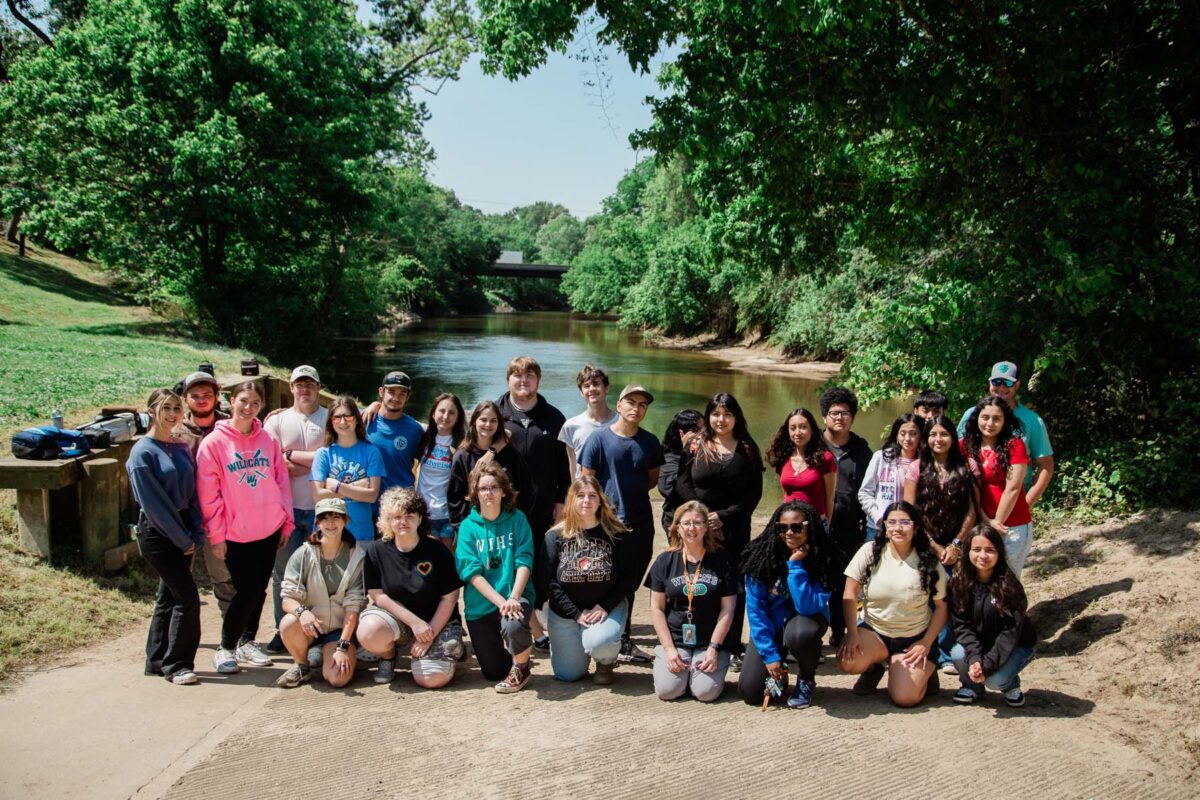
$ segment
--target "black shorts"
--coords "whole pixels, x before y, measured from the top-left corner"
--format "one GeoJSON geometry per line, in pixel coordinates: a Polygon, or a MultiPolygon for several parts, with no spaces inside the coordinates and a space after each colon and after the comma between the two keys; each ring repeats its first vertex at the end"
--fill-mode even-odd
{"type": "Polygon", "coordinates": [[[859,622],[859,627],[870,630],[877,635],[884,644],[887,649],[889,656],[904,652],[910,646],[919,641],[924,637],[924,633],[913,636],[901,637],[890,637],[880,633],[865,622],[859,622]]]}

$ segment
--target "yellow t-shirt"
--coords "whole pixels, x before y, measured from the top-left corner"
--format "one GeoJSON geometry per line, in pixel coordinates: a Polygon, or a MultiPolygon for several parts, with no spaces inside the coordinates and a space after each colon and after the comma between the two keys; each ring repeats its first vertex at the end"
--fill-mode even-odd
{"type": "MultiPolygon", "coordinates": [[[[873,544],[869,542],[861,546],[845,570],[845,575],[866,585],[863,602],[864,622],[879,634],[893,638],[918,636],[926,632],[932,616],[927,592],[921,588],[918,554],[914,547],[906,559],[900,560],[893,555],[886,544],[867,584],[867,577],[873,544]]],[[[944,570],[938,567],[935,599],[944,599],[946,592],[946,578],[944,570]]]]}

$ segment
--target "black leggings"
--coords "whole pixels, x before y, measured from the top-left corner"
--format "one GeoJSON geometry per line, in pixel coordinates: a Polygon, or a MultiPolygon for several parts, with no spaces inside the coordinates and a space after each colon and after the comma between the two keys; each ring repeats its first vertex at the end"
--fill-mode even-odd
{"type": "Polygon", "coordinates": [[[524,616],[518,620],[502,618],[499,610],[474,620],[467,620],[467,626],[472,646],[482,674],[487,680],[498,681],[507,675],[513,664],[513,656],[532,647],[531,623],[533,608],[523,597],[520,602],[524,616]]]}
{"type": "Polygon", "coordinates": [[[221,636],[221,648],[234,650],[238,645],[255,639],[266,596],[267,587],[274,568],[274,562],[281,535],[281,529],[263,539],[245,543],[228,541],[225,561],[235,589],[235,594],[224,617],[221,636]]]}
{"type": "Polygon", "coordinates": [[[636,581],[631,581],[631,587],[626,599],[628,611],[623,634],[623,641],[628,641],[630,635],[633,614],[635,606],[635,597],[653,557],[653,529],[652,523],[649,532],[633,529],[627,536],[631,537],[636,554],[634,560],[634,569],[637,575],[636,581]]]}
{"type": "MultiPolygon", "coordinates": [[[[786,624],[782,636],[781,657],[786,658],[789,653],[797,660],[799,677],[805,680],[814,680],[821,649],[821,642],[828,625],[823,615],[806,616],[796,615],[786,624]]],[[[746,703],[753,705],[762,704],[765,681],[768,675],[765,665],[751,639],[746,648],[743,664],[738,683],[739,694],[746,703]]]]}

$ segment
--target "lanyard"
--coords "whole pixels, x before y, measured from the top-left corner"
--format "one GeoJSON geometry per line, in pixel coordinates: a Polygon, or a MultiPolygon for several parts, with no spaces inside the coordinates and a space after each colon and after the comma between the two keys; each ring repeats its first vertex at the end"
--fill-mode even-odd
{"type": "Polygon", "coordinates": [[[687,616],[689,623],[693,616],[692,611],[693,599],[695,595],[695,588],[699,580],[704,555],[703,551],[700,560],[697,564],[693,576],[689,579],[687,568],[687,561],[685,552],[681,551],[681,560],[683,568],[683,576],[687,592],[688,603],[687,616]]]}

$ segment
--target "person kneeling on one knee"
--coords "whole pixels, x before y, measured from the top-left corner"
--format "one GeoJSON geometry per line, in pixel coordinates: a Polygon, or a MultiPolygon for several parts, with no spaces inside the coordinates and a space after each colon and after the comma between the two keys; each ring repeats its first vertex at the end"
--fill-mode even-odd
{"type": "Polygon", "coordinates": [[[709,525],[709,508],[696,501],[689,501],[678,507],[667,533],[669,549],[660,555],[652,565],[645,584],[651,591],[651,616],[659,641],[653,666],[655,692],[660,699],[673,700],[688,692],[702,702],[711,702],[721,695],[731,656],[721,648],[731,628],[740,584],[737,568],[731,555],[721,547],[715,532],[709,525]]]}
{"type": "Polygon", "coordinates": [[[413,679],[418,686],[431,689],[440,688],[451,681],[463,651],[462,628],[457,606],[461,583],[452,557],[446,547],[433,538],[426,504],[416,489],[393,487],[385,492],[381,500],[378,527],[382,538],[369,546],[364,573],[366,590],[373,604],[363,613],[359,639],[365,649],[381,657],[374,679],[379,684],[390,682],[394,676],[397,645],[407,645],[413,679]]]}
{"type": "Polygon", "coordinates": [[[856,626],[850,625],[836,657],[840,670],[861,676],[853,687],[854,694],[869,694],[875,690],[887,665],[889,698],[900,707],[916,706],[924,698],[936,673],[935,666],[927,657],[947,619],[946,578],[915,506],[900,500],[887,507],[874,541],[862,545],[845,570],[846,583],[842,602],[846,620],[855,620],[859,593],[863,596],[863,620],[856,626]]]}
{"type": "Polygon", "coordinates": [[[586,675],[589,659],[595,660],[594,684],[605,685],[612,683],[614,666],[618,658],[628,607],[625,597],[636,585],[640,575],[637,552],[630,542],[628,530],[615,515],[597,479],[589,474],[575,479],[568,489],[563,522],[548,531],[544,543],[544,568],[549,597],[548,627],[551,638],[551,664],[555,677],[564,681],[576,681],[586,675]]]}
{"type": "Polygon", "coordinates": [[[275,683],[282,688],[294,688],[312,679],[307,653],[313,647],[320,647],[322,674],[330,685],[337,687],[345,686],[354,675],[355,653],[351,641],[366,599],[363,578],[364,553],[346,527],[348,517],[345,502],[339,498],[327,498],[316,503],[315,514],[318,528],[288,560],[281,588],[281,600],[284,613],[280,623],[280,638],[295,662],[275,683]]]}

